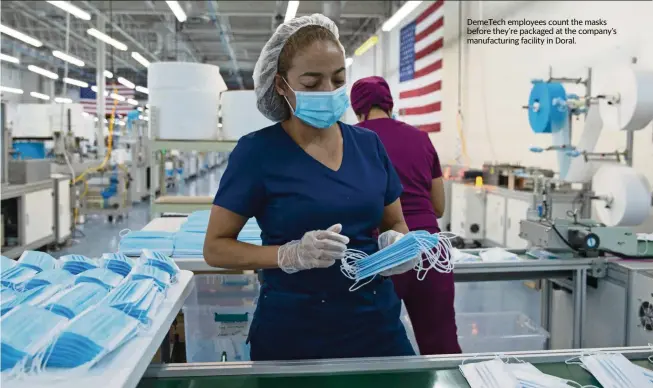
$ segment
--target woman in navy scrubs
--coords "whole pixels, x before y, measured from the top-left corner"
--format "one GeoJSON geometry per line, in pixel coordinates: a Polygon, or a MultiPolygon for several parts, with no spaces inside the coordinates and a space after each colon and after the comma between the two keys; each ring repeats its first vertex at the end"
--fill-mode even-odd
{"type": "Polygon", "coordinates": [[[279,27],[263,49],[254,71],[254,78],[258,109],[276,124],[243,137],[233,151],[214,200],[204,247],[204,258],[210,266],[244,270],[263,269],[263,283],[258,304],[249,333],[252,361],[363,357],[406,356],[415,354],[400,320],[401,304],[388,277],[414,268],[415,260],[388,270],[369,284],[354,292],[348,290],[353,283],[340,272],[340,262],[347,247],[371,254],[395,241],[408,232],[399,200],[403,187],[377,135],[369,130],[347,125],[338,121],[349,105],[346,89],[345,57],[335,24],[323,15],[312,15],[293,19],[279,27]],[[255,217],[262,231],[263,247],[236,241],[247,219],[255,217]]]}

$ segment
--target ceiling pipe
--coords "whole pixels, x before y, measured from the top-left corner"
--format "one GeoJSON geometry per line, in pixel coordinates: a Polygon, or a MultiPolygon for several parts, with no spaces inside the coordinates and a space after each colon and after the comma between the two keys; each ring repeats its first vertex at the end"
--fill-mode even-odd
{"type": "Polygon", "coordinates": [[[216,1],[212,0],[207,0],[208,7],[210,11],[209,17],[212,21],[218,30],[219,37],[227,49],[231,60],[237,81],[240,88],[244,90],[244,83],[241,74],[240,68],[236,59],[235,53],[231,44],[231,34],[230,32],[231,28],[227,17],[219,17],[217,12],[218,6],[216,1]]]}

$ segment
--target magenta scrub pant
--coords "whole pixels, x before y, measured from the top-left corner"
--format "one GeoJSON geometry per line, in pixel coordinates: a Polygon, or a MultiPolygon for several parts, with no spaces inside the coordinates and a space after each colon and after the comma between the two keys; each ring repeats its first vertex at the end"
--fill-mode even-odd
{"type": "Polygon", "coordinates": [[[421,355],[457,354],[462,352],[458,342],[455,318],[454,300],[455,290],[453,273],[440,273],[431,269],[424,280],[418,280],[415,271],[411,271],[390,277],[393,281],[397,295],[403,300],[410,318],[421,355]]]}

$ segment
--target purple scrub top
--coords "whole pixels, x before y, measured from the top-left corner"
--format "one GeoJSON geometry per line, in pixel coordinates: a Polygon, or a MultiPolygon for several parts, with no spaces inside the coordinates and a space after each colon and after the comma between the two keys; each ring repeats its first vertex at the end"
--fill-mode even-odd
{"type": "Polygon", "coordinates": [[[361,122],[356,125],[374,131],[380,138],[399,177],[404,189],[400,199],[405,220],[409,230],[424,230],[434,233],[440,232],[436,215],[431,200],[431,192],[432,180],[443,176],[438,155],[427,133],[403,122],[389,118],[380,118],[361,122]]]}

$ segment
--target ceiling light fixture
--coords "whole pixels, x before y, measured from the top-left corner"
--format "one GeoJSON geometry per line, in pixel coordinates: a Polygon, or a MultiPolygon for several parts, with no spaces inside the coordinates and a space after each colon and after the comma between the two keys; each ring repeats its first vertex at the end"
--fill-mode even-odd
{"type": "Polygon", "coordinates": [[[52,51],[53,56],[70,63],[79,67],[84,67],[85,63],[81,60],[68,54],[62,52],[57,50],[53,50],[55,51],[52,51]]]}
{"type": "Polygon", "coordinates": [[[55,73],[47,70],[33,65],[29,65],[27,69],[33,72],[44,76],[52,79],[56,80],[60,77],[55,73]]]}
{"type": "Polygon", "coordinates": [[[0,33],[5,34],[14,38],[22,41],[36,47],[44,46],[42,42],[38,40],[20,32],[4,25],[0,24],[0,33]]]}
{"type": "Polygon", "coordinates": [[[382,25],[382,29],[384,32],[388,32],[395,28],[400,22],[420,5],[423,1],[406,1],[401,8],[382,25]]]}
{"type": "Polygon", "coordinates": [[[300,2],[298,1],[289,1],[288,3],[286,12],[284,22],[288,23],[287,22],[295,18],[298,8],[300,2]]]}
{"type": "Polygon", "coordinates": [[[88,88],[89,86],[89,84],[85,82],[74,79],[68,78],[63,78],[63,82],[73,85],[78,86],[82,88],[88,88]]]}
{"type": "Polygon", "coordinates": [[[187,19],[187,15],[186,14],[180,5],[178,1],[166,1],[167,4],[177,19],[180,23],[184,23],[187,19]]]}
{"type": "Polygon", "coordinates": [[[63,10],[80,19],[87,21],[91,20],[91,15],[87,12],[81,9],[67,1],[46,1],[46,2],[63,10]]]}
{"type": "Polygon", "coordinates": [[[99,31],[94,28],[87,29],[88,34],[122,51],[126,51],[128,47],[123,43],[99,31]]]}
{"type": "Polygon", "coordinates": [[[119,83],[131,89],[134,89],[136,85],[128,80],[122,77],[118,77],[117,80],[119,83]]]}
{"type": "Polygon", "coordinates": [[[137,52],[132,52],[131,56],[134,59],[142,65],[147,68],[150,64],[150,62],[139,53],[137,52]]]}
{"type": "Polygon", "coordinates": [[[72,99],[63,97],[57,97],[53,100],[58,103],[71,103],[73,102],[72,99]]]}
{"type": "Polygon", "coordinates": [[[16,94],[22,94],[25,92],[21,89],[15,88],[10,87],[0,86],[0,92],[4,92],[16,94]]]}
{"type": "Polygon", "coordinates": [[[31,92],[30,95],[31,96],[35,98],[37,98],[43,100],[50,100],[50,96],[48,96],[48,95],[36,92],[31,92]]]}
{"type": "Polygon", "coordinates": [[[149,90],[147,88],[140,86],[136,86],[136,91],[141,93],[148,94],[149,94],[149,90]]]}
{"type": "Polygon", "coordinates": [[[12,63],[19,64],[20,62],[18,58],[4,54],[0,53],[0,61],[10,62],[12,63]]]}

